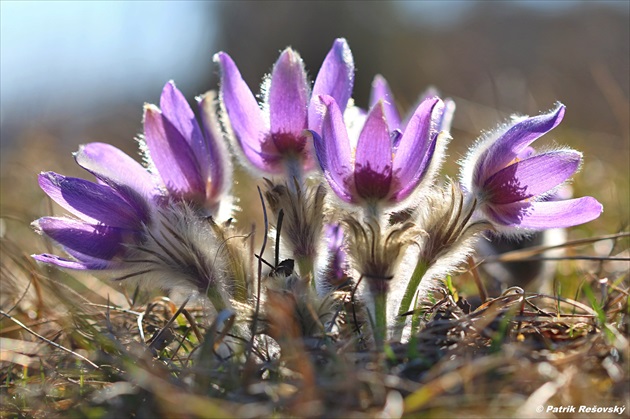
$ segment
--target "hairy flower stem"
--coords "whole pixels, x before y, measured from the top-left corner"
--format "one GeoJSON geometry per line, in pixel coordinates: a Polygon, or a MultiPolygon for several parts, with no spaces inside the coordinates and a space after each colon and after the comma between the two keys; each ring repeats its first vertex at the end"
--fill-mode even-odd
{"type": "Polygon", "coordinates": [[[419,357],[418,344],[418,336],[417,331],[420,325],[420,313],[418,309],[419,302],[416,297],[416,300],[414,312],[411,316],[411,326],[410,335],[407,347],[407,353],[410,359],[414,359],[419,357]]]}
{"type": "Polygon", "coordinates": [[[210,286],[207,291],[207,295],[210,301],[217,312],[218,313],[227,307],[222,295],[218,290],[216,286],[210,286]]]}
{"type": "Polygon", "coordinates": [[[302,256],[300,257],[296,257],[296,261],[301,278],[306,282],[310,282],[314,290],[316,285],[314,278],[314,257],[308,256],[302,256]]]}
{"type": "Polygon", "coordinates": [[[387,332],[387,294],[384,290],[373,294],[374,302],[374,309],[375,311],[374,316],[373,331],[376,347],[379,352],[383,350],[387,332]]]}
{"type": "Polygon", "coordinates": [[[424,275],[427,271],[429,267],[428,263],[420,259],[416,265],[416,266],[409,281],[399,307],[397,321],[397,325],[402,329],[407,318],[402,315],[408,312],[417,290],[424,275]]]}

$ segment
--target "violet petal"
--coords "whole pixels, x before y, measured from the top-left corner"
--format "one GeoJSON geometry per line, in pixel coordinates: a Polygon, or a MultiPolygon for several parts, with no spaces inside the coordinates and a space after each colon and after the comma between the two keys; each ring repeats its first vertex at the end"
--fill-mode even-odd
{"type": "Polygon", "coordinates": [[[56,202],[70,212],[88,222],[95,223],[103,223],[115,227],[134,229],[141,228],[144,212],[138,213],[138,207],[131,205],[109,186],[96,184],[82,179],[66,177],[52,172],[45,172],[40,174],[38,178],[40,187],[56,202]]]}
{"type": "Polygon", "coordinates": [[[315,148],[315,152],[323,172],[334,192],[343,200],[347,202],[353,202],[354,198],[354,194],[351,186],[351,180],[353,173],[351,166],[352,156],[347,133],[341,112],[334,99],[329,96],[320,96],[321,103],[325,106],[325,110],[322,127],[322,133],[321,137],[316,133],[311,131],[315,148]]]}
{"type": "Polygon", "coordinates": [[[579,167],[581,160],[581,154],[574,151],[553,151],[528,158],[510,165],[491,176],[485,183],[482,190],[491,204],[507,204],[530,198],[544,193],[554,188],[572,176],[579,167]]]}
{"type": "Polygon", "coordinates": [[[384,110],[388,126],[390,131],[393,131],[401,128],[401,118],[396,106],[392,92],[385,78],[380,75],[376,75],[372,83],[372,87],[369,104],[371,109],[378,101],[383,100],[384,110]]]}
{"type": "Polygon", "coordinates": [[[603,210],[603,206],[595,199],[587,196],[575,199],[560,201],[528,202],[518,202],[510,204],[493,206],[490,212],[491,217],[500,224],[513,227],[536,230],[551,228],[562,228],[569,227],[585,223],[593,220],[599,217],[603,210]]]}
{"type": "Polygon", "coordinates": [[[399,201],[409,196],[422,179],[428,167],[435,148],[435,143],[438,133],[438,123],[442,115],[443,103],[439,98],[427,98],[420,104],[409,121],[397,148],[393,163],[393,175],[400,188],[393,199],[399,201]]]}
{"type": "Polygon", "coordinates": [[[231,127],[237,140],[241,146],[245,155],[255,167],[266,172],[272,169],[282,170],[276,164],[280,157],[269,153],[262,153],[262,144],[270,130],[268,123],[264,118],[254,96],[244,80],[233,60],[225,52],[219,52],[214,58],[221,68],[221,100],[228,115],[231,127]]]}
{"type": "Polygon", "coordinates": [[[307,104],[309,96],[309,88],[307,83],[306,74],[302,60],[298,54],[289,47],[283,51],[273,67],[269,91],[269,104],[271,133],[291,133],[298,137],[307,126],[307,104]]]}
{"type": "MultiPolygon", "coordinates": [[[[197,163],[203,163],[207,161],[201,158],[207,154],[206,142],[191,108],[184,96],[175,86],[174,81],[169,81],[164,87],[160,99],[160,107],[162,114],[180,133],[187,142],[193,151],[193,155],[199,158],[197,163]]],[[[205,176],[207,176],[207,167],[200,165],[200,168],[205,176]]]]}
{"type": "Polygon", "coordinates": [[[559,103],[554,110],[546,114],[526,118],[516,123],[504,132],[480,157],[476,165],[475,172],[474,184],[479,185],[483,184],[487,178],[506,166],[524,150],[528,146],[537,139],[554,128],[562,121],[565,111],[565,106],[559,103]]]}
{"type": "Polygon", "coordinates": [[[78,270],[102,270],[111,267],[111,262],[102,259],[85,257],[85,260],[74,261],[62,258],[58,256],[50,254],[39,254],[37,255],[31,255],[34,259],[40,262],[54,265],[63,268],[78,270]]]}
{"type": "Polygon", "coordinates": [[[379,101],[370,111],[359,137],[356,150],[354,175],[356,188],[359,195],[365,198],[383,199],[389,194],[392,178],[392,146],[389,131],[385,117],[383,102],[379,101]]]}
{"type": "Polygon", "coordinates": [[[202,177],[198,163],[191,147],[174,125],[153,105],[145,105],[144,128],[145,140],[148,147],[150,156],[169,192],[188,198],[192,198],[201,196],[205,197],[205,183],[202,177]]]}
{"type": "Polygon", "coordinates": [[[224,145],[220,141],[224,140],[220,131],[215,108],[216,104],[216,92],[210,91],[198,98],[198,102],[204,134],[206,153],[202,156],[197,156],[199,161],[204,161],[203,165],[208,167],[209,173],[208,174],[211,180],[211,189],[208,196],[212,199],[216,199],[223,192],[227,185],[225,185],[227,178],[227,164],[229,157],[224,145]]]}
{"type": "Polygon", "coordinates": [[[94,225],[75,220],[65,218],[47,217],[43,217],[36,221],[36,225],[42,232],[65,248],[70,252],[75,251],[88,256],[106,260],[111,259],[124,249],[122,242],[126,230],[118,228],[102,225],[94,225]]]}
{"type": "Polygon", "coordinates": [[[319,71],[314,84],[308,114],[308,128],[319,131],[322,120],[322,115],[317,109],[319,102],[318,97],[321,95],[328,95],[333,97],[341,111],[343,113],[351,96],[354,82],[354,63],[352,54],[346,40],[341,37],[335,40],[331,49],[328,53],[319,71]]]}
{"type": "Polygon", "coordinates": [[[119,149],[109,144],[95,142],[80,146],[78,151],[74,155],[76,162],[99,179],[110,186],[114,184],[122,185],[126,185],[133,189],[142,195],[145,199],[150,200],[158,193],[155,187],[153,178],[150,173],[135,160],[119,149]]]}

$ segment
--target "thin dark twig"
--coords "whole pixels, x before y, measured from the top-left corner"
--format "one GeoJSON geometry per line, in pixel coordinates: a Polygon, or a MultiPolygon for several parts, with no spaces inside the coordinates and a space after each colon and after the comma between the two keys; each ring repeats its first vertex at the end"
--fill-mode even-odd
{"type": "MultiPolygon", "coordinates": [[[[630,236],[630,232],[623,232],[621,233],[611,234],[592,238],[571,240],[558,245],[548,246],[540,246],[507,252],[499,255],[487,257],[484,262],[487,263],[496,262],[519,261],[538,254],[551,250],[559,248],[570,247],[588,244],[603,240],[624,238],[630,236]]],[[[526,259],[530,261],[535,259],[526,259]]]]}
{"type": "MultiPolygon", "coordinates": [[[[247,347],[246,356],[246,360],[250,358],[255,338],[258,319],[260,308],[261,282],[262,282],[262,258],[258,258],[257,285],[257,289],[255,313],[252,322],[251,338],[247,347]]],[[[263,211],[264,223],[264,229],[263,242],[261,246],[260,255],[264,254],[267,242],[268,220],[266,208],[263,196],[260,187],[257,187],[263,211]]]]}
{"type": "Polygon", "coordinates": [[[91,361],[87,358],[59,344],[46,338],[32,330],[9,314],[0,309],[0,314],[6,317],[18,325],[31,334],[45,342],[74,356],[84,361],[93,367],[97,369],[101,369],[100,367],[91,361]]]}
{"type": "Polygon", "coordinates": [[[362,338],[362,334],[359,326],[357,317],[356,313],[355,300],[355,294],[359,286],[362,281],[364,276],[362,275],[361,275],[358,280],[356,285],[352,291],[351,294],[351,300],[353,315],[353,320],[355,324],[357,334],[358,333],[360,337],[361,338],[362,338]]]}
{"type": "Polygon", "coordinates": [[[191,328],[195,335],[197,339],[200,343],[203,342],[203,337],[196,324],[196,322],[188,310],[184,309],[183,308],[182,312],[190,324],[191,328]]]}
{"type": "Polygon", "coordinates": [[[32,283],[32,279],[29,279],[27,286],[24,291],[20,297],[16,302],[7,312],[7,313],[11,313],[21,302],[25,297],[29,290],[32,283]]]}
{"type": "Polygon", "coordinates": [[[150,341],[151,341],[149,346],[150,348],[154,348],[154,344],[159,341],[160,337],[163,335],[164,331],[170,327],[174,322],[177,317],[181,314],[184,309],[190,298],[189,296],[182,304],[179,308],[169,320],[166,324],[150,341]]]}
{"type": "MultiPolygon", "coordinates": [[[[583,260],[606,261],[630,261],[630,257],[618,257],[596,256],[563,256],[559,257],[535,257],[525,258],[518,261],[538,261],[571,260],[583,260]]],[[[489,263],[498,262],[498,260],[494,260],[489,263]]]]}
{"type": "Polygon", "coordinates": [[[482,303],[488,300],[488,293],[485,286],[482,281],[476,268],[473,258],[469,256],[468,261],[470,267],[470,271],[473,277],[475,283],[478,289],[482,303]]]}
{"type": "Polygon", "coordinates": [[[280,241],[281,230],[283,222],[284,214],[284,210],[282,209],[281,208],[278,214],[277,227],[276,226],[277,232],[276,240],[275,253],[275,268],[277,268],[279,264],[280,241]]]}

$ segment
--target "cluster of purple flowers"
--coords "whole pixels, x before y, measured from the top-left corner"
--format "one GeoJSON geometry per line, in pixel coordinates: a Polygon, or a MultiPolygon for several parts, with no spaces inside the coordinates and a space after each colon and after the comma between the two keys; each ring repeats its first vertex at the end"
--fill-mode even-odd
{"type": "MultiPolygon", "coordinates": [[[[560,124],[566,109],[561,104],[540,116],[516,118],[478,140],[461,164],[460,181],[447,186],[460,192],[449,194],[436,178],[445,154],[454,107],[453,101],[428,95],[406,118],[400,116],[387,81],[381,76],[374,77],[369,111],[353,106],[354,61],[346,40],[336,39],[311,86],[301,56],[291,48],[284,49],[262,87],[262,103],[258,102],[230,56],[223,51],[214,56],[222,74],[219,93],[209,92],[197,99],[199,119],[172,81],[165,85],[158,106],[145,105],[142,145],[146,165],[142,165],[113,146],[96,142],[82,146],[74,156],[78,164],[96,177],[96,183],[49,172],[40,174],[39,183],[46,194],[75,217],[42,217],[34,223],[38,230],[60,245],[71,258],[45,254],[34,255],[37,260],[65,268],[126,273],[123,277],[149,277],[159,270],[152,266],[163,264],[190,275],[206,275],[208,280],[190,279],[204,293],[221,277],[230,277],[229,266],[239,263],[232,252],[224,257],[223,272],[207,273],[219,253],[217,243],[226,238],[217,232],[218,225],[235,214],[232,204],[232,157],[252,171],[288,185],[288,195],[295,211],[279,208],[294,218],[295,231],[307,231],[309,239],[320,242],[328,235],[326,270],[299,273],[321,283],[340,284],[353,275],[370,277],[371,271],[394,272],[396,266],[378,267],[400,259],[405,251],[397,231],[418,232],[414,239],[423,249],[412,264],[426,268],[459,242],[471,225],[511,236],[534,230],[577,225],[598,218],[603,206],[592,197],[557,201],[548,198],[581,167],[582,154],[565,148],[536,152],[530,144],[560,124]],[[301,196],[314,184],[324,183],[331,192],[324,202],[316,201],[325,207],[317,220],[299,219],[313,203],[301,196]],[[432,211],[437,196],[453,196],[447,203],[432,211]],[[343,230],[349,218],[362,228],[343,230]],[[201,222],[209,217],[218,222],[212,227],[201,222]],[[395,215],[405,213],[405,221],[396,221],[395,215]],[[191,214],[199,220],[190,227],[191,214]],[[331,226],[323,229],[321,218],[331,226]],[[319,225],[308,231],[308,223],[319,225]],[[350,231],[362,237],[348,237],[350,231]],[[186,267],[188,260],[196,269],[186,267]]],[[[369,289],[387,292],[388,287],[378,286],[369,289]]],[[[325,248],[314,242],[312,248],[325,248]]]]}

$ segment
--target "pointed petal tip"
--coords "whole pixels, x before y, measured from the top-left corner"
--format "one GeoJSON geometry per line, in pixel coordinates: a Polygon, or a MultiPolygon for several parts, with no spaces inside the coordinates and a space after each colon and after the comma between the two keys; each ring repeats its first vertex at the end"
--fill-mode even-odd
{"type": "Polygon", "coordinates": [[[284,56],[288,56],[291,58],[299,57],[300,56],[298,52],[290,46],[288,46],[281,52],[280,57],[284,56]]]}
{"type": "Polygon", "coordinates": [[[168,100],[170,96],[176,95],[180,95],[184,96],[182,94],[176,86],[174,81],[172,79],[168,81],[167,81],[164,86],[161,93],[160,100],[160,107],[164,107],[163,104],[164,101],[168,100]]]}
{"type": "Polygon", "coordinates": [[[154,104],[149,103],[145,103],[143,106],[143,109],[145,113],[150,112],[157,113],[161,113],[159,107],[154,104]]]}
{"type": "Polygon", "coordinates": [[[106,261],[95,258],[91,258],[91,260],[85,262],[69,260],[58,256],[44,253],[45,254],[34,254],[30,256],[38,262],[53,265],[62,268],[66,268],[76,270],[99,270],[106,269],[110,263],[106,261]]]}
{"type": "Polygon", "coordinates": [[[349,44],[345,38],[341,37],[342,38],[337,38],[333,43],[333,49],[341,51],[345,53],[346,52],[350,52],[349,44]]]}
{"type": "Polygon", "coordinates": [[[213,60],[214,62],[220,65],[221,69],[224,70],[224,67],[227,65],[235,66],[234,60],[232,59],[230,55],[223,51],[221,51],[215,54],[214,53],[213,60]]]}
{"type": "Polygon", "coordinates": [[[40,219],[36,219],[30,223],[31,228],[38,234],[43,234],[40,224],[40,219]]]}
{"type": "Polygon", "coordinates": [[[546,114],[550,115],[549,114],[553,115],[552,118],[555,122],[553,127],[557,126],[563,119],[566,112],[566,106],[562,103],[559,101],[555,103],[555,107],[546,114]]]}
{"type": "Polygon", "coordinates": [[[174,90],[172,89],[177,89],[175,83],[173,79],[169,79],[165,84],[163,88],[163,91],[166,91],[167,89],[174,90]]]}
{"type": "Polygon", "coordinates": [[[378,73],[374,76],[373,83],[377,81],[381,82],[386,81],[385,77],[382,74],[378,73]]]}
{"type": "Polygon", "coordinates": [[[320,103],[327,107],[331,106],[333,103],[336,104],[336,101],[332,96],[323,94],[325,95],[318,95],[317,97],[320,103]]]}

